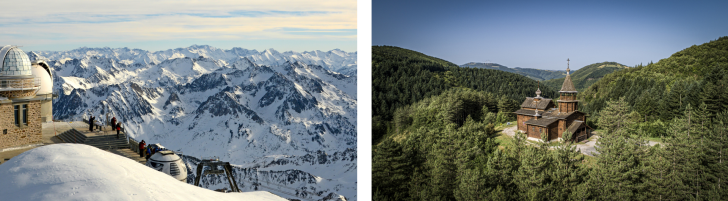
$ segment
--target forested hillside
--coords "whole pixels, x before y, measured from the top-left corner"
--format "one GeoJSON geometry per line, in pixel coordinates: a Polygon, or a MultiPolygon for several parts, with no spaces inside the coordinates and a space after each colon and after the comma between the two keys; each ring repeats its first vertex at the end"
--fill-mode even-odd
{"type": "Polygon", "coordinates": [[[622,99],[608,102],[597,124],[604,130],[597,143],[595,158],[589,163],[571,142],[562,142],[555,145],[525,140],[525,135],[518,132],[510,145],[500,149],[494,124],[498,123],[499,119],[488,106],[489,93],[470,90],[452,89],[438,96],[427,98],[395,112],[398,134],[384,138],[380,144],[374,146],[372,173],[374,200],[649,200],[661,198],[667,200],[725,200],[728,195],[728,165],[724,151],[728,149],[728,113],[724,112],[714,118],[708,116],[704,104],[697,107],[689,106],[664,129],[669,131],[670,137],[663,137],[664,144],[649,147],[645,138],[635,134],[650,132],[639,128],[633,109],[622,99]]]}
{"type": "Polygon", "coordinates": [[[519,74],[538,81],[548,80],[552,79],[563,78],[566,76],[566,72],[564,71],[544,70],[540,69],[526,68],[518,68],[520,67],[510,68],[499,64],[493,63],[486,63],[471,62],[461,65],[461,67],[482,68],[487,69],[491,69],[514,73],[519,74]]]}
{"type": "MultiPolygon", "coordinates": [[[[619,70],[628,68],[627,66],[620,64],[616,62],[602,62],[588,65],[583,67],[578,70],[571,72],[571,79],[574,86],[579,92],[583,91],[590,86],[595,83],[606,75],[619,70]]],[[[542,83],[554,89],[560,89],[563,83],[565,78],[562,78],[547,80],[542,83]]]]}
{"type": "MultiPolygon", "coordinates": [[[[728,109],[728,37],[722,37],[716,40],[700,45],[695,45],[678,52],[668,58],[643,66],[641,65],[609,74],[579,94],[580,103],[580,110],[592,114],[598,113],[605,105],[608,100],[615,100],[623,96],[626,102],[635,109],[642,120],[654,124],[660,124],[668,122],[682,113],[688,105],[697,106],[704,102],[712,118],[716,113],[728,109]]],[[[660,135],[665,131],[659,131],[660,135]]]]}
{"type": "MultiPolygon", "coordinates": [[[[533,96],[538,86],[536,81],[521,75],[496,70],[459,67],[455,64],[414,51],[392,46],[373,46],[372,50],[373,82],[373,135],[374,143],[377,143],[379,138],[387,133],[393,119],[395,110],[432,96],[438,95],[452,88],[467,88],[479,91],[487,92],[499,100],[507,101],[518,106],[526,96],[533,96]]],[[[556,94],[555,90],[545,87],[541,87],[543,97],[554,97],[556,94]]]]}
{"type": "Polygon", "coordinates": [[[726,65],[728,54],[728,36],[715,41],[688,48],[656,63],[618,71],[609,74],[580,94],[581,106],[593,110],[588,112],[600,130],[593,159],[588,159],[578,151],[572,142],[546,143],[526,140],[524,134],[517,132],[511,143],[502,145],[494,125],[504,122],[502,116],[512,105],[498,103],[495,93],[453,86],[441,93],[398,108],[392,113],[394,121],[387,127],[389,134],[373,147],[372,173],[374,200],[728,200],[728,114],[728,72],[726,65]],[[662,142],[653,146],[648,144],[648,139],[657,139],[662,142]],[[657,113],[642,113],[654,109],[657,113]]]}

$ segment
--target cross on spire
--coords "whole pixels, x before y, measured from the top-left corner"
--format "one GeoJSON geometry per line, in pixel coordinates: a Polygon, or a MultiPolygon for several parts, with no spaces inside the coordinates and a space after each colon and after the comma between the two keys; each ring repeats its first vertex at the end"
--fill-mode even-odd
{"type": "Polygon", "coordinates": [[[567,72],[567,76],[568,75],[570,70],[569,65],[569,61],[570,61],[568,57],[567,60],[567,70],[566,68],[567,72]]]}

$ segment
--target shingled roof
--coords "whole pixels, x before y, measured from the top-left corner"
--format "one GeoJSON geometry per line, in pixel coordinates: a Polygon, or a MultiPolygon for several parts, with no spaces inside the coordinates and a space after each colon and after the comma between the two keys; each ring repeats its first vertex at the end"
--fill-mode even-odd
{"type": "Polygon", "coordinates": [[[569,74],[567,72],[567,74],[561,89],[559,92],[577,92],[572,82],[569,74]]]}
{"type": "Polygon", "coordinates": [[[572,115],[573,114],[579,112],[577,113],[582,113],[578,111],[567,112],[569,113],[563,112],[559,112],[556,110],[551,110],[543,114],[544,117],[552,117],[560,119],[565,119],[572,115]]]}
{"type": "Polygon", "coordinates": [[[580,128],[583,123],[583,121],[577,121],[575,120],[567,129],[568,132],[572,133],[576,132],[578,128],[580,128]]]}
{"type": "MultiPolygon", "coordinates": [[[[535,114],[534,110],[524,109],[520,109],[518,110],[513,113],[518,114],[519,114],[531,116],[534,116],[535,114]]],[[[539,115],[542,115],[546,112],[544,111],[538,111],[539,115]]]]}
{"type": "Polygon", "coordinates": [[[525,101],[522,103],[521,107],[524,108],[533,108],[538,109],[545,110],[546,108],[552,100],[552,99],[543,98],[542,97],[540,101],[536,102],[533,97],[527,97],[525,101]]]}
{"type": "Polygon", "coordinates": [[[546,127],[559,120],[555,118],[540,118],[538,119],[532,119],[525,122],[525,124],[534,125],[546,127]]]}

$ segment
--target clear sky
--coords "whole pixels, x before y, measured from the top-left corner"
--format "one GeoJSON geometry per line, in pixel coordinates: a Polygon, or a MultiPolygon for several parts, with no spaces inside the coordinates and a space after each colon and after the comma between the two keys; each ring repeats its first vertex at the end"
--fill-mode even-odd
{"type": "Polygon", "coordinates": [[[372,45],[391,45],[413,50],[461,65],[470,62],[483,62],[488,61],[511,67],[565,70],[567,57],[571,60],[571,69],[577,69],[589,64],[607,61],[614,61],[630,66],[642,63],[656,62],[692,45],[698,45],[728,35],[728,1],[458,1],[429,1],[373,0],[372,15],[372,45]]]}
{"type": "Polygon", "coordinates": [[[256,1],[222,0],[207,1],[199,0],[180,1],[176,0],[105,0],[101,1],[73,0],[60,1],[52,0],[26,0],[11,4],[3,3],[0,13],[0,45],[21,45],[24,51],[39,50],[69,50],[81,47],[125,47],[156,51],[190,46],[194,44],[212,46],[225,49],[236,47],[261,50],[271,48],[281,51],[303,51],[318,50],[327,51],[337,48],[350,52],[356,51],[357,21],[357,9],[356,0],[274,0],[256,1]]]}

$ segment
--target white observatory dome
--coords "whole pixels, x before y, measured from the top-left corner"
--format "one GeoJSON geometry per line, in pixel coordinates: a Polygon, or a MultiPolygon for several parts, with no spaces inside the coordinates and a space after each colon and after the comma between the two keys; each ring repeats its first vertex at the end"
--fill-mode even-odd
{"type": "Polygon", "coordinates": [[[44,61],[40,60],[37,60],[32,62],[32,74],[36,77],[40,79],[40,88],[37,94],[50,94],[52,93],[53,83],[51,71],[49,67],[44,61]]]}
{"type": "Polygon", "coordinates": [[[6,45],[0,51],[0,76],[27,76],[32,75],[31,68],[31,64],[27,54],[16,46],[6,45]]]}
{"type": "Polygon", "coordinates": [[[186,182],[187,176],[187,170],[186,165],[182,162],[181,158],[172,151],[164,150],[165,151],[160,151],[151,156],[145,165],[154,169],[172,176],[176,179],[181,181],[186,182]]]}

